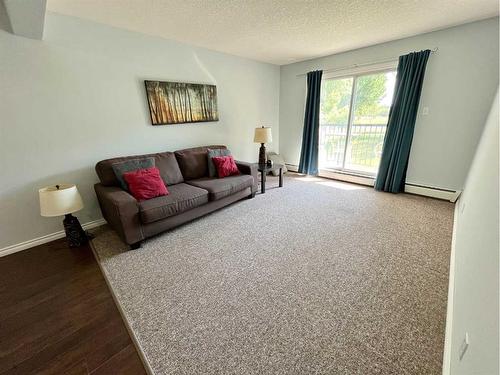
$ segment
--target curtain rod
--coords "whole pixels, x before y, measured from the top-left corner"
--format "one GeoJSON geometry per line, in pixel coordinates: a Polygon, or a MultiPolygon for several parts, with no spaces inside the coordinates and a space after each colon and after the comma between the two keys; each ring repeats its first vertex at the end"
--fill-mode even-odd
{"type": "MultiPolygon", "coordinates": [[[[366,66],[383,63],[389,62],[397,60],[400,56],[397,57],[388,59],[380,60],[372,62],[359,64],[355,64],[348,66],[337,68],[335,68],[323,69],[323,73],[327,73],[332,72],[345,70],[347,69],[361,67],[366,66]]],[[[431,49],[431,53],[433,53],[437,52],[439,48],[435,47],[436,48],[431,49]]],[[[296,77],[305,76],[308,74],[306,73],[300,73],[302,74],[297,74],[296,77]]]]}

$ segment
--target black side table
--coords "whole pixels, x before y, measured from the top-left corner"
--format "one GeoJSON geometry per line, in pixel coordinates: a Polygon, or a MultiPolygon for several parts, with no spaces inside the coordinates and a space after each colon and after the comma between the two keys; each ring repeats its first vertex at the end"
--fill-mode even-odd
{"type": "Polygon", "coordinates": [[[273,171],[279,169],[279,187],[283,187],[283,169],[284,165],[280,164],[274,164],[273,166],[269,166],[260,164],[256,164],[256,166],[259,172],[261,172],[261,193],[265,193],[265,190],[266,176],[268,172],[273,171]]]}

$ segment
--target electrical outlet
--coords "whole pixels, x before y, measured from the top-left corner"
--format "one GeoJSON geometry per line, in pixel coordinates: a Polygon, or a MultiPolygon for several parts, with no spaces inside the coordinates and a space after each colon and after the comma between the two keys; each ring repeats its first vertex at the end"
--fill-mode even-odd
{"type": "Polygon", "coordinates": [[[467,331],[465,334],[465,336],[459,349],[459,357],[460,361],[462,360],[469,346],[469,336],[467,331]]]}
{"type": "Polygon", "coordinates": [[[423,107],[422,111],[422,115],[428,115],[429,113],[429,107],[425,106],[426,107],[423,107]]]}

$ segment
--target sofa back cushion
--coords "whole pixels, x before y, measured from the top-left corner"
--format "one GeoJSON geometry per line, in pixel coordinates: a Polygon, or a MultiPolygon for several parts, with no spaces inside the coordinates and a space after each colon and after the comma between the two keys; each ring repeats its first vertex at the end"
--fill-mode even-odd
{"type": "Polygon", "coordinates": [[[177,159],[180,169],[185,180],[189,180],[196,179],[208,176],[208,149],[226,149],[226,146],[220,145],[213,145],[211,146],[206,146],[186,149],[175,151],[175,155],[177,159]]]}
{"type": "Polygon", "coordinates": [[[103,160],[97,163],[95,167],[96,171],[101,183],[106,186],[120,186],[119,182],[113,170],[112,165],[115,163],[132,159],[142,159],[150,157],[153,157],[155,161],[155,166],[159,169],[161,177],[166,185],[172,185],[183,182],[184,180],[175,156],[173,152],[163,152],[163,153],[140,155],[114,158],[103,160]]]}
{"type": "Polygon", "coordinates": [[[164,181],[166,185],[173,185],[184,182],[184,178],[183,177],[176,158],[173,152],[165,152],[158,154],[155,158],[155,165],[160,171],[161,176],[164,181]]]}

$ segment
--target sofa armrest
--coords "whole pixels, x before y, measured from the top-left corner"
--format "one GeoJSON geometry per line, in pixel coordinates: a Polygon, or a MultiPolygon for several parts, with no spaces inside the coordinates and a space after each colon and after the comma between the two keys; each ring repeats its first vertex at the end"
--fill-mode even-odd
{"type": "Polygon", "coordinates": [[[251,175],[254,179],[254,183],[252,186],[252,190],[251,188],[252,193],[256,193],[258,188],[258,172],[257,168],[254,163],[250,163],[241,161],[236,161],[236,164],[240,172],[243,174],[251,175]]]}
{"type": "Polygon", "coordinates": [[[139,216],[139,208],[136,200],[131,194],[118,187],[106,186],[99,183],[94,185],[95,190],[103,216],[109,224],[128,245],[134,244],[144,239],[139,216]]]}

